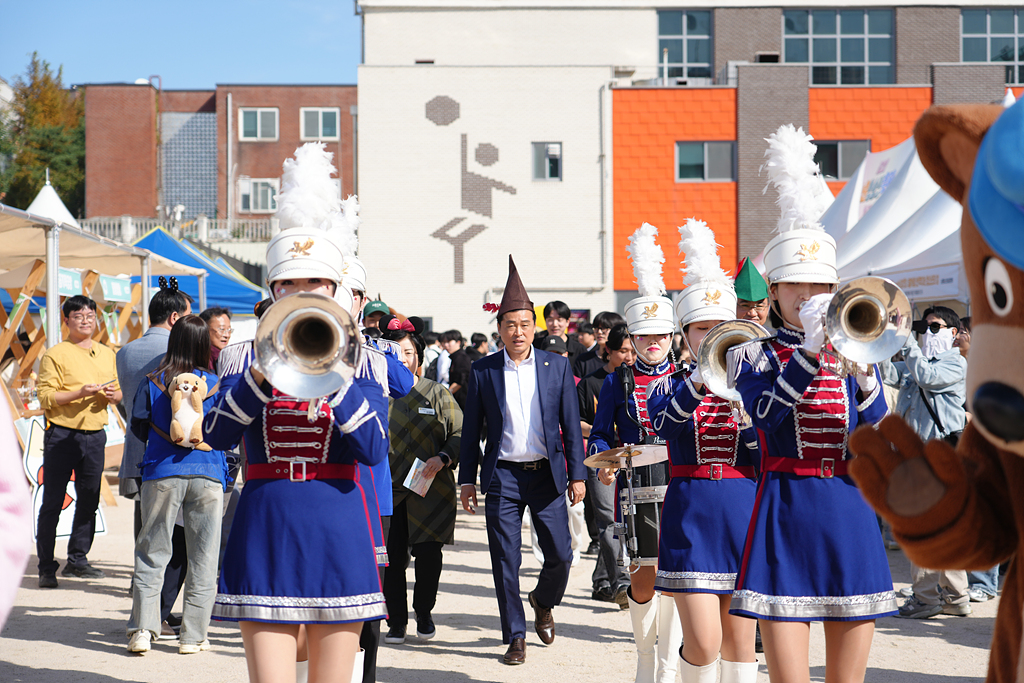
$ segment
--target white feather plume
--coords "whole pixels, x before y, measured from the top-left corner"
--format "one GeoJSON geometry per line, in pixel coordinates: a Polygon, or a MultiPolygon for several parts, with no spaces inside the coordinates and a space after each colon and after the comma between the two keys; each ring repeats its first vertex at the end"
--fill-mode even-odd
{"type": "Polygon", "coordinates": [[[358,244],[358,203],[354,195],[343,203],[339,195],[337,182],[332,176],[338,173],[332,162],[334,154],[326,150],[325,142],[309,142],[296,149],[294,159],[287,159],[283,165],[282,188],[278,198],[277,215],[281,229],[302,227],[318,229],[330,232],[337,241],[345,254],[355,255],[358,244]]]}
{"type": "Polygon", "coordinates": [[[774,185],[779,195],[777,203],[782,212],[776,229],[780,233],[795,229],[806,228],[824,230],[818,220],[822,213],[823,198],[820,193],[820,180],[817,176],[818,168],[814,161],[816,146],[812,143],[813,137],[791,124],[785,124],[767,138],[769,146],[765,153],[768,159],[761,169],[767,169],[768,183],[766,187],[774,185]]]}
{"type": "Polygon", "coordinates": [[[691,217],[678,230],[680,235],[679,250],[684,257],[684,267],[680,269],[684,274],[683,285],[688,286],[699,283],[716,283],[727,289],[732,286],[731,280],[721,267],[714,233],[705,222],[691,217]]]}
{"type": "Polygon", "coordinates": [[[639,294],[644,297],[665,295],[666,291],[662,275],[662,268],[665,258],[661,248],[656,242],[657,228],[645,222],[641,227],[636,230],[630,238],[630,244],[626,248],[632,260],[633,271],[638,287],[639,294]]]}

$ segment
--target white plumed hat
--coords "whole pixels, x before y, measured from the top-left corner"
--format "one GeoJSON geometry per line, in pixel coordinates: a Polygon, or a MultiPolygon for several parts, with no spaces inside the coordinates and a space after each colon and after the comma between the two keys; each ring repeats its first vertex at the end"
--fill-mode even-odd
{"type": "Polygon", "coordinates": [[[822,189],[817,166],[813,160],[816,147],[812,142],[813,138],[802,129],[786,123],[768,138],[767,162],[763,165],[768,173],[768,185],[773,185],[779,193],[777,203],[781,212],[777,227],[778,234],[765,247],[763,262],[769,282],[805,282],[837,284],[839,280],[836,264],[836,245],[832,237],[826,233],[818,220],[832,199],[822,189]]]}
{"type": "Polygon", "coordinates": [[[624,312],[630,334],[635,335],[652,335],[671,334],[675,328],[672,301],[667,297],[662,275],[662,265],[665,260],[661,247],[656,242],[657,228],[645,222],[630,238],[630,244],[626,248],[632,260],[632,265],[640,296],[627,303],[624,312]]]}
{"type": "Polygon", "coordinates": [[[675,296],[675,312],[681,329],[690,323],[707,320],[722,321],[736,319],[737,299],[731,278],[722,270],[713,231],[704,221],[691,218],[679,230],[680,237],[679,250],[684,256],[684,290],[675,296]]]}

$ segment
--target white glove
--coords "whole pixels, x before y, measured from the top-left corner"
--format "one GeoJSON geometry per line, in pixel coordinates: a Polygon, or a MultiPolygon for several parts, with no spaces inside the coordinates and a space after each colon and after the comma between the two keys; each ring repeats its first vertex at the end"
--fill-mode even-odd
{"type": "Polygon", "coordinates": [[[873,365],[869,365],[857,364],[857,373],[855,376],[857,383],[862,393],[866,396],[870,395],[876,389],[878,384],[873,365]]]}
{"type": "Polygon", "coordinates": [[[820,351],[825,341],[824,317],[832,298],[832,293],[814,295],[801,307],[799,315],[805,335],[805,340],[802,348],[810,354],[816,356],[820,351]]]}
{"type": "Polygon", "coordinates": [[[695,365],[689,376],[691,383],[696,386],[696,385],[703,384],[703,380],[699,365],[695,365]]]}

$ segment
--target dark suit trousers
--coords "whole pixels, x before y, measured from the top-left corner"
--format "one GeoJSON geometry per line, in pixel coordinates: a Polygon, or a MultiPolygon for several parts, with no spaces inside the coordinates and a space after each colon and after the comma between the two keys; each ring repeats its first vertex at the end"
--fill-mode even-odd
{"type": "Polygon", "coordinates": [[[493,576],[501,621],[503,643],[509,643],[513,637],[525,637],[526,623],[523,600],[520,594],[521,540],[522,519],[526,508],[530,507],[531,517],[545,559],[534,594],[541,606],[552,607],[559,605],[567,586],[572,555],[565,494],[557,492],[550,470],[528,471],[499,467],[495,469],[487,491],[485,504],[486,524],[493,576]]]}

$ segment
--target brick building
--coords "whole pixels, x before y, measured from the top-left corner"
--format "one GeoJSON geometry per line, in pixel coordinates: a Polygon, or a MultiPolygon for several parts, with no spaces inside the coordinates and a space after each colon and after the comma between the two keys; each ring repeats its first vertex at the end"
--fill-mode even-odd
{"type": "Polygon", "coordinates": [[[353,116],[356,103],[356,87],[343,85],[219,85],[213,90],[186,91],[160,90],[147,84],[92,84],[84,86],[86,108],[86,217],[131,215],[137,217],[156,217],[158,207],[184,206],[182,218],[190,219],[200,214],[213,218],[269,217],[275,210],[282,162],[306,141],[323,140],[334,154],[339,173],[339,193],[353,194],[355,177],[353,116]]]}

